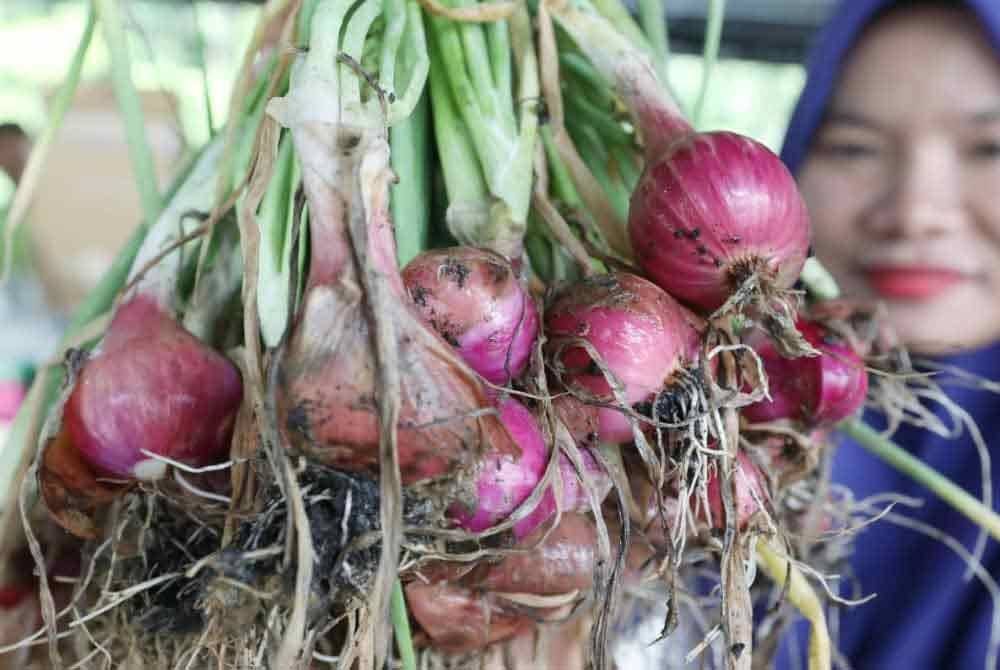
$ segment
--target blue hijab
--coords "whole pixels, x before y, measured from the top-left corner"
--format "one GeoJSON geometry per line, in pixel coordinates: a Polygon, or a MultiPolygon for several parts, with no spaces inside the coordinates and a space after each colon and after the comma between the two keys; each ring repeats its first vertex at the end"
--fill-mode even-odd
{"type": "MultiPolygon", "coordinates": [[[[950,549],[920,533],[881,520],[856,536],[855,550],[849,564],[863,594],[879,594],[867,604],[841,610],[838,647],[855,670],[890,670],[975,669],[984,667],[994,604],[979,580],[963,581],[965,565],[950,549]]],[[[809,61],[807,83],[790,122],[781,156],[793,173],[801,166],[835,87],[843,61],[864,29],[886,9],[902,3],[894,0],[844,0],[818,37],[809,61]]],[[[858,499],[889,491],[923,499],[922,508],[895,510],[949,534],[971,550],[976,539],[976,528],[929,492],[893,470],[855,444],[845,440],[834,455],[833,479],[851,488],[858,499]]],[[[976,496],[983,490],[978,458],[967,432],[957,439],[946,439],[912,427],[904,427],[893,436],[897,443],[976,496]]],[[[990,446],[995,510],[1000,496],[1000,396],[971,388],[945,387],[949,397],[969,412],[990,446]]],[[[1000,380],[1000,342],[983,348],[941,358],[937,362],[955,366],[989,379],[1000,380]]],[[[1000,0],[966,0],[963,4],[977,14],[995,50],[1000,54],[1000,0]]],[[[781,668],[803,667],[806,627],[796,629],[798,644],[785,644],[777,665],[781,668]]],[[[1000,580],[1000,545],[991,540],[982,561],[988,572],[1000,580]]],[[[867,421],[878,425],[880,418],[869,414],[867,421]]]]}

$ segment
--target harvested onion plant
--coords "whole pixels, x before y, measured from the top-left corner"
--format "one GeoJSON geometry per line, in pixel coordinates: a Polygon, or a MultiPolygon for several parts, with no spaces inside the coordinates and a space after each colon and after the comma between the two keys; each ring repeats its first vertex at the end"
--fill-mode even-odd
{"type": "MultiPolygon", "coordinates": [[[[921,401],[944,397],[882,329],[874,310],[824,296],[808,254],[809,220],[792,178],[772,153],[746,136],[695,132],[665,87],[659,13],[643,2],[643,29],[615,2],[544,0],[536,4],[375,0],[273,0],[266,7],[233,98],[229,123],[202,151],[121,258],[127,272],[109,280],[92,321],[67,348],[59,392],[46,380],[21,416],[13,453],[20,475],[4,502],[0,617],[33,624],[3,627],[0,661],[11,667],[220,668],[551,667],[551,649],[571,647],[594,669],[610,668],[636,630],[621,622],[652,611],[663,647],[716,667],[749,668],[766,662],[792,613],[811,621],[810,669],[832,664],[825,604],[845,602],[824,576],[841,569],[860,508],[827,481],[831,433],[839,425],[863,432],[856,416],[866,399],[898,421],[930,422],[921,401]],[[263,66],[253,66],[262,36],[277,24],[282,38],[263,66]],[[754,600],[773,606],[755,623],[754,600]]],[[[949,497],[996,536],[996,520],[969,496],[949,497]]],[[[884,452],[891,443],[863,437],[884,452]]]]}

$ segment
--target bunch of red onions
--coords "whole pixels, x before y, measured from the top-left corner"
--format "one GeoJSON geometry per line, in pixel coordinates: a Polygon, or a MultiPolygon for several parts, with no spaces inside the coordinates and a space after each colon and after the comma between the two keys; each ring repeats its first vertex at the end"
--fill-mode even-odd
{"type": "MultiPolygon", "coordinates": [[[[868,384],[860,356],[821,325],[799,318],[793,287],[808,253],[809,220],[790,174],[764,145],[732,132],[696,132],[645,71],[627,58],[594,61],[614,81],[634,117],[645,164],[640,176],[632,139],[609,159],[637,182],[617,231],[569,246],[581,273],[566,268],[555,244],[549,244],[553,277],[575,279],[544,286],[526,259],[464,246],[426,251],[399,269],[394,229],[409,222],[390,218],[390,187],[396,177],[388,155],[393,91],[383,99],[375,76],[360,107],[339,97],[354,58],[309,43],[310,61],[291,76],[298,88],[266,112],[287,129],[283,138],[260,131],[251,183],[270,181],[267,140],[275,139],[290,169],[264,189],[289,207],[280,219],[309,222],[307,278],[303,287],[294,262],[283,278],[292,310],[264,310],[281,329],[261,353],[251,304],[244,304],[242,368],[256,385],[248,388],[221,346],[177,312],[195,298],[179,294],[193,268],[175,249],[183,239],[154,234],[135,265],[154,269],[125,292],[97,348],[69,358],[67,387],[41,462],[42,493],[59,523],[80,537],[102,539],[102,508],[125,491],[141,504],[153,492],[207,527],[239,510],[248,544],[212,545],[203,584],[226,595],[211,573],[245,582],[244,596],[280,586],[266,609],[279,617],[260,629],[285,631],[278,659],[330,622],[367,620],[342,615],[341,587],[379,617],[405,536],[407,567],[399,576],[419,642],[453,654],[473,653],[574,613],[583,602],[612,598],[626,551],[603,526],[634,536],[644,564],[672,583],[687,541],[715,553],[757,531],[760,517],[781,514],[783,489],[815,465],[806,447],[789,456],[780,435],[808,436],[858,412],[868,384]],[[745,407],[750,365],[753,346],[769,381],[770,396],[745,407]],[[226,564],[285,542],[281,557],[229,575],[226,564]],[[221,490],[202,490],[182,477],[181,471],[220,470],[221,490]],[[363,496],[331,496],[330,473],[367,487],[363,496]],[[240,469],[225,473],[238,414],[240,469]],[[338,74],[335,90],[319,91],[326,75],[316,78],[323,58],[338,74]],[[331,564],[346,573],[361,568],[342,585],[328,578],[331,564]],[[173,466],[177,484],[133,485],[160,479],[173,466]],[[383,116],[365,117],[381,101],[383,116]],[[617,487],[616,505],[604,500],[617,487]]],[[[538,177],[538,199],[549,196],[544,177],[566,182],[542,146],[534,157],[528,121],[513,166],[530,166],[525,184],[538,177]]],[[[43,601],[31,579],[0,587],[0,612],[23,612],[34,621],[43,601]]],[[[528,87],[533,72],[531,19],[518,7],[513,80],[528,87]]],[[[346,39],[376,15],[375,5],[347,13],[346,39]]],[[[239,226],[267,218],[248,190],[239,226]]],[[[558,231],[559,207],[549,203],[548,232],[565,244],[573,229],[558,231]]],[[[250,263],[244,268],[245,298],[268,273],[250,263]]],[[[335,16],[348,6],[323,0],[315,15],[335,16]]],[[[115,573],[105,581],[107,593],[132,587],[115,573]]],[[[587,56],[605,47],[599,38],[579,44],[587,56]]],[[[210,196],[190,211],[220,211],[210,196]]],[[[204,236],[206,258],[222,237],[204,236]]],[[[627,190],[613,193],[619,219],[627,190]]],[[[164,220],[173,225],[188,215],[174,210],[164,220]]],[[[500,23],[489,48],[503,45],[500,23]]],[[[203,560],[185,549],[178,562],[203,560]]],[[[337,631],[316,645],[323,653],[337,631]]],[[[499,62],[496,85],[506,80],[499,62]]]]}
{"type": "MultiPolygon", "coordinates": [[[[471,368],[492,384],[504,385],[519,377],[526,369],[539,332],[537,308],[507,260],[493,251],[466,246],[426,251],[415,258],[403,269],[402,278],[410,297],[426,322],[456,349],[457,353],[471,368]]],[[[500,419],[520,450],[518,454],[491,449],[474,467],[474,491],[469,503],[453,503],[450,515],[466,530],[479,533],[503,521],[529,497],[542,480],[551,453],[535,417],[521,402],[509,397],[497,399],[500,419]]],[[[572,512],[589,510],[588,485],[595,487],[600,501],[610,488],[610,480],[586,448],[581,453],[585,469],[585,485],[564,453],[559,455],[560,491],[558,509],[572,512]]],[[[514,537],[521,540],[556,513],[556,497],[551,486],[531,512],[512,526],[514,537]]]]}

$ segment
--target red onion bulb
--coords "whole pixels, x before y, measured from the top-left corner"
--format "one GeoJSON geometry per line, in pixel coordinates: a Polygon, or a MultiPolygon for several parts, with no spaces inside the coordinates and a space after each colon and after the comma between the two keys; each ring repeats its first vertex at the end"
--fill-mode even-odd
{"type": "Polygon", "coordinates": [[[63,420],[73,444],[87,462],[100,472],[127,479],[153,480],[164,476],[167,464],[143,453],[147,452],[197,467],[217,462],[227,454],[236,413],[242,399],[242,382],[235,365],[182,328],[155,301],[139,294],[119,308],[96,355],[84,364],[64,408],[63,420]]]}
{"type": "Polygon", "coordinates": [[[534,303],[519,281],[511,266],[504,257],[490,250],[463,246],[422,252],[403,269],[403,281],[414,303],[426,321],[451,344],[456,347],[464,361],[475,371],[494,384],[503,385],[520,375],[528,364],[538,331],[538,314],[534,303]]]}
{"type": "MultiPolygon", "coordinates": [[[[597,352],[606,367],[624,387],[625,401],[631,405],[649,398],[669,385],[677,374],[697,356],[700,338],[694,317],[668,294],[651,282],[629,273],[618,272],[584,279],[568,286],[558,293],[546,312],[547,354],[566,370],[561,373],[562,382],[572,391],[578,391],[606,402],[615,402],[606,377],[583,346],[559,342],[560,338],[582,338],[597,352]]],[[[621,443],[633,440],[631,426],[624,413],[614,408],[599,408],[596,435],[602,442],[621,443]]]]}
{"type": "Polygon", "coordinates": [[[429,584],[414,580],[405,587],[407,607],[426,639],[422,641],[448,654],[461,654],[473,652],[528,631],[536,624],[526,615],[516,612],[506,602],[490,594],[482,594],[473,589],[456,585],[445,581],[429,584]]]}
{"type": "Polygon", "coordinates": [[[816,425],[836,423],[853,415],[863,404],[868,390],[868,380],[864,363],[860,356],[845,344],[833,339],[819,324],[801,319],[795,325],[806,340],[820,352],[820,356],[788,359],[780,355],[771,340],[762,337],[751,343],[762,360],[768,378],[771,401],[764,400],[744,408],[743,415],[752,422],[764,422],[782,419],[793,419],[816,425]]]}
{"type": "MultiPolygon", "coordinates": [[[[481,532],[503,521],[525,501],[543,478],[549,460],[549,451],[535,417],[523,404],[513,399],[503,399],[500,404],[500,419],[521,451],[520,456],[491,450],[480,462],[475,474],[475,500],[473,508],[457,503],[450,508],[449,515],[463,528],[472,532],[481,532]]],[[[561,482],[560,508],[565,512],[587,511],[589,506],[587,493],[569,459],[561,454],[559,463],[561,482]]],[[[551,486],[530,514],[516,523],[513,528],[515,538],[522,539],[555,515],[556,507],[555,494],[551,486]]],[[[601,500],[610,489],[610,478],[588,450],[580,449],[587,477],[597,488],[601,500]]]]}
{"type": "Polygon", "coordinates": [[[762,144],[733,132],[689,133],[666,145],[660,154],[649,161],[631,197],[628,226],[635,257],[645,274],[670,294],[697,309],[708,312],[718,308],[755,272],[765,289],[789,289],[799,275],[808,253],[810,232],[807,212],[793,178],[777,156],[762,144]]]}
{"type": "Polygon", "coordinates": [[[415,580],[404,587],[408,608],[431,645],[450,653],[469,652],[532,629],[539,621],[567,616],[569,605],[548,606],[513,601],[514,596],[555,596],[592,589],[596,558],[596,532],[591,518],[578,514],[563,514],[559,524],[545,536],[539,531],[520,542],[520,546],[534,548],[531,552],[512,554],[498,562],[483,561],[473,565],[444,563],[430,566],[422,572],[427,581],[415,580]]]}

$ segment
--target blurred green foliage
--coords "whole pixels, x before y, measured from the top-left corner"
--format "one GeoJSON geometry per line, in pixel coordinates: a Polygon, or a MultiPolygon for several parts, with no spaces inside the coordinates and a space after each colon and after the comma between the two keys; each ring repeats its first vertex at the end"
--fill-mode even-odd
{"type": "MultiPolygon", "coordinates": [[[[228,95],[260,6],[254,4],[197,0],[167,3],[160,0],[127,0],[122,3],[129,17],[137,85],[144,89],[162,89],[175,93],[180,103],[179,113],[185,137],[196,146],[208,137],[198,53],[198,30],[203,37],[213,115],[217,123],[224,118],[228,95]]],[[[59,82],[82,28],[85,12],[85,0],[42,2],[38,0],[3,0],[0,4],[0,120],[20,121],[30,132],[39,129],[45,120],[45,93],[59,82]]],[[[801,66],[733,60],[720,60],[712,72],[703,127],[738,130],[777,148],[789,114],[805,78],[801,66]]],[[[701,78],[701,58],[695,55],[677,55],[671,60],[670,75],[675,89],[689,105],[697,96],[701,78]]],[[[89,81],[108,75],[108,53],[99,40],[89,57],[84,75],[89,81]]]]}
{"type": "MultiPolygon", "coordinates": [[[[122,3],[128,25],[134,62],[133,75],[139,89],[167,91],[174,94],[179,102],[179,120],[187,141],[194,146],[202,144],[209,136],[198,54],[199,32],[205,43],[205,56],[213,116],[217,125],[224,117],[230,91],[260,7],[251,4],[197,1],[170,3],[152,0],[127,0],[122,3]]],[[[37,0],[1,0],[0,5],[0,122],[17,121],[31,133],[37,132],[46,122],[46,96],[61,81],[84,24],[87,3],[82,0],[66,0],[56,3],[41,3],[37,0]]],[[[89,53],[83,74],[85,82],[108,77],[110,65],[108,51],[99,37],[89,53]]]]}
{"type": "MultiPolygon", "coordinates": [[[[768,63],[743,60],[719,60],[713,68],[701,124],[703,130],[734,130],[755,138],[774,150],[778,151],[793,106],[804,84],[805,72],[801,65],[768,63]]],[[[701,82],[702,58],[694,55],[675,55],[671,61],[669,74],[671,82],[686,108],[690,108],[697,96],[701,82]]]]}

